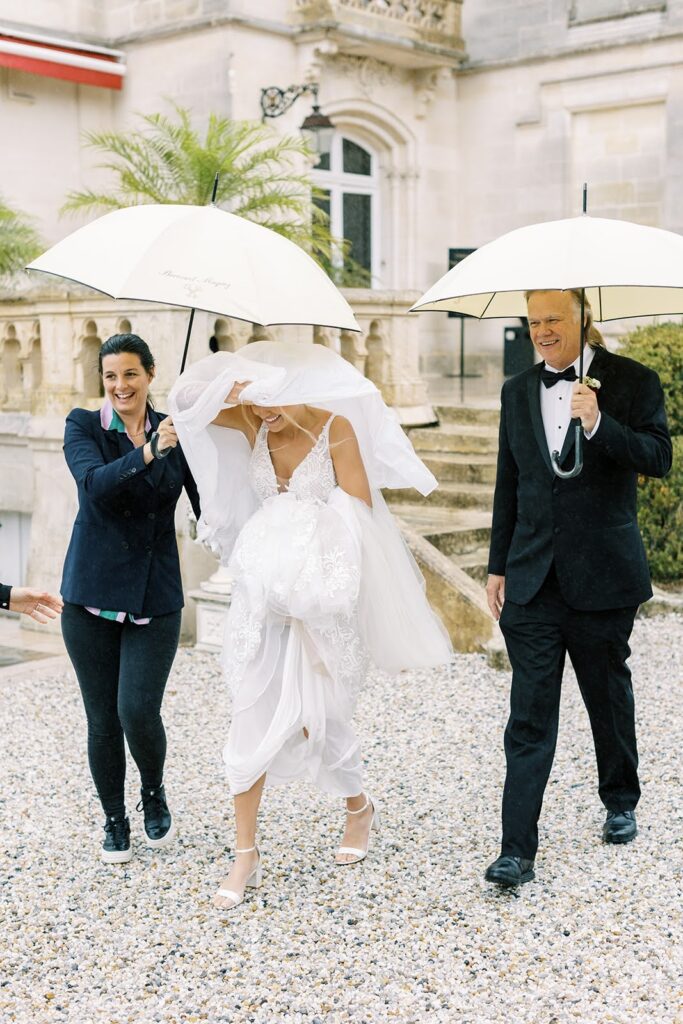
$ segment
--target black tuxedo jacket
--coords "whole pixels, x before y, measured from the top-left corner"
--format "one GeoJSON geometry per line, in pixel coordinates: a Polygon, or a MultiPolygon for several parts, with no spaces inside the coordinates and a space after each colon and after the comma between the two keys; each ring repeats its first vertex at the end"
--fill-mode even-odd
{"type": "MultiPolygon", "coordinates": [[[[567,480],[554,475],[542,422],[539,392],[542,363],[508,380],[503,386],[499,450],[488,573],[505,576],[505,598],[524,606],[536,595],[553,561],[562,593],[569,606],[581,610],[602,610],[638,605],[652,596],[649,568],[637,522],[636,490],[638,474],[662,478],[670,469],[672,456],[662,389],[657,374],[639,363],[598,348],[590,367],[590,375],[602,383],[597,395],[602,420],[592,439],[584,441],[584,466],[581,475],[567,480]]],[[[564,469],[573,464],[574,420],[560,457],[564,469]]]]}
{"type": "MultiPolygon", "coordinates": [[[[142,447],[136,449],[125,433],[102,429],[99,411],[75,409],[67,416],[64,443],[66,461],[78,487],[79,507],[64,565],[61,593],[64,600],[70,603],[116,611],[124,611],[143,617],[167,614],[183,607],[183,594],[175,530],[174,513],[182,488],[186,490],[196,515],[201,514],[197,489],[179,445],[165,458],[145,464],[142,447]]],[[[150,424],[155,431],[164,415],[149,408],[150,424]]]]}

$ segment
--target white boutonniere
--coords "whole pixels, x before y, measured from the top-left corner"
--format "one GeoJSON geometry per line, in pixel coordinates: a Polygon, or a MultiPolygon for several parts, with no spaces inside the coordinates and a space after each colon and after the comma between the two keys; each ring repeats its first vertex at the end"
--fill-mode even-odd
{"type": "Polygon", "coordinates": [[[584,376],[582,379],[582,383],[587,386],[591,389],[595,391],[599,390],[601,387],[601,382],[597,379],[593,378],[589,376],[584,376]]]}

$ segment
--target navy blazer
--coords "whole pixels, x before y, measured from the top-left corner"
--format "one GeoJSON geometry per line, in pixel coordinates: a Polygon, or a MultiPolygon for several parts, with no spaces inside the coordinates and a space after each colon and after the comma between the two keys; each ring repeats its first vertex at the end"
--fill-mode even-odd
{"type": "MultiPolygon", "coordinates": [[[[553,562],[564,598],[571,607],[590,612],[638,605],[652,596],[650,574],[637,520],[637,474],[662,478],[671,468],[672,448],[667,426],[662,387],[656,373],[639,363],[600,348],[595,351],[589,374],[602,382],[596,396],[601,413],[600,425],[591,439],[583,441],[584,466],[580,475],[566,480],[553,473],[539,404],[541,363],[508,380],[503,386],[498,461],[488,573],[505,576],[505,597],[517,604],[526,605],[539,590],[553,562]]],[[[573,464],[574,430],[572,425],[561,454],[563,469],[573,464]]]]}
{"type": "MultiPolygon", "coordinates": [[[[174,520],[175,507],[184,486],[197,517],[200,512],[198,491],[179,445],[164,459],[155,459],[145,466],[142,447],[136,449],[125,433],[101,428],[100,412],[76,408],[66,418],[64,452],[68,466],[77,484],[79,507],[64,565],[61,593],[65,602],[116,611],[124,611],[140,617],[152,617],[180,610],[184,604],[174,520]]],[[[151,428],[156,429],[165,415],[148,409],[151,428]]]]}

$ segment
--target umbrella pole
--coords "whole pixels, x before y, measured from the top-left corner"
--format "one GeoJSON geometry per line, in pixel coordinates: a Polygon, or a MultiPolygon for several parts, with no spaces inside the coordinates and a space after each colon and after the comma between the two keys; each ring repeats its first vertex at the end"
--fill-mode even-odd
{"type": "Polygon", "coordinates": [[[184,370],[186,362],[193,323],[195,313],[195,309],[193,307],[190,313],[184,349],[181,363],[180,372],[182,374],[184,370]]]}
{"type": "MultiPolygon", "coordinates": [[[[574,466],[569,471],[563,471],[560,466],[559,453],[554,451],[551,457],[554,472],[559,478],[571,478],[579,475],[583,467],[583,431],[581,421],[575,421],[575,459],[574,466]]],[[[580,305],[580,346],[578,379],[582,383],[584,375],[584,359],[585,329],[584,325],[585,315],[585,288],[582,287],[580,305]]],[[[582,198],[582,214],[587,214],[587,183],[584,183],[582,198]]]]}
{"type": "MultiPolygon", "coordinates": [[[[556,476],[567,479],[577,476],[581,473],[583,466],[583,428],[580,420],[574,420],[575,440],[575,457],[574,466],[569,470],[565,471],[561,469],[559,452],[554,451],[551,457],[554,472],[556,476]]],[[[583,382],[585,330],[584,324],[585,314],[585,288],[582,288],[580,306],[580,340],[579,371],[578,380],[583,382]]]]}
{"type": "Polygon", "coordinates": [[[586,341],[585,334],[585,288],[581,288],[580,318],[580,345],[579,368],[579,381],[583,383],[584,371],[584,346],[586,341]]]}
{"type": "MultiPolygon", "coordinates": [[[[585,334],[585,288],[581,287],[580,315],[580,345],[579,368],[579,381],[583,383],[584,371],[584,346],[586,341],[585,334]]],[[[587,213],[587,182],[584,182],[582,196],[582,213],[585,217],[587,213]]]]}
{"type": "MultiPolygon", "coordinates": [[[[185,344],[181,363],[180,372],[182,374],[185,368],[195,312],[195,308],[191,308],[185,344]]],[[[216,198],[219,180],[219,173],[217,172],[214,180],[210,205],[215,205],[216,198]]]]}

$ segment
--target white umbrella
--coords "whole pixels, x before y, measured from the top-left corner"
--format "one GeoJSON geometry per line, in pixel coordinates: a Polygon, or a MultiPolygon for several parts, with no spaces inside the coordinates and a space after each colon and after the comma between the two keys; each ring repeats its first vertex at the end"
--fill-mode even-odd
{"type": "MultiPolygon", "coordinates": [[[[286,324],[327,326],[356,331],[360,330],[350,306],[320,266],[297,245],[276,232],[210,205],[206,206],[145,204],[111,212],[72,233],[28,265],[27,269],[49,273],[81,283],[117,299],[144,300],[191,308],[197,308],[265,326],[286,324]]],[[[191,316],[183,361],[183,369],[192,322],[191,316]]]]}
{"type": "MultiPolygon", "coordinates": [[[[447,310],[480,318],[525,317],[527,313],[525,295],[526,291],[582,289],[581,324],[584,318],[583,296],[589,299],[596,321],[658,314],[671,315],[683,313],[683,236],[664,230],[622,221],[588,216],[583,216],[527,226],[508,233],[478,249],[448,272],[416,302],[410,311],[447,310]]],[[[553,467],[559,477],[577,476],[582,467],[582,432],[580,424],[575,423],[575,464],[571,470],[563,471],[559,464],[559,452],[552,455],[553,467]]],[[[581,346],[579,378],[583,378],[583,350],[581,346]]],[[[584,212],[586,205],[586,189],[584,185],[584,212]]]]}
{"type": "Polygon", "coordinates": [[[668,231],[627,222],[584,215],[573,218],[531,225],[510,232],[476,250],[441,278],[416,302],[411,311],[442,310],[464,313],[479,318],[526,317],[525,292],[529,290],[559,290],[584,288],[597,321],[657,314],[672,315],[683,312],[683,236],[668,231]]]}

